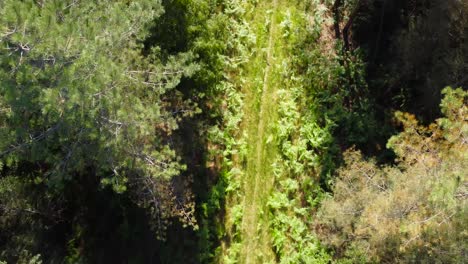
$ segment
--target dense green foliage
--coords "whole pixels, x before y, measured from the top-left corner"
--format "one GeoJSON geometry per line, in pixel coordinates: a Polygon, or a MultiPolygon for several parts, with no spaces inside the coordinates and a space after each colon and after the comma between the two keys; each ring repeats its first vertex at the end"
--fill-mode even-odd
{"type": "MultiPolygon", "coordinates": [[[[2,207],[8,217],[28,218],[17,214],[24,214],[26,208],[31,214],[46,215],[48,221],[63,221],[66,199],[64,193],[70,191],[77,195],[81,192],[87,192],[86,188],[99,188],[93,182],[100,182],[102,187],[109,186],[117,193],[124,193],[128,188],[134,202],[147,209],[153,217],[154,230],[162,235],[168,218],[177,217],[189,224],[193,223],[193,211],[183,195],[176,196],[170,182],[171,177],[179,174],[184,167],[168,141],[180,118],[196,111],[190,102],[183,100],[172,91],[184,76],[190,76],[197,68],[190,53],[180,53],[161,60],[160,50],[156,45],[143,57],[141,40],[148,34],[147,29],[151,22],[163,12],[162,6],[154,1],[144,1],[129,3],[122,1],[110,4],[104,1],[67,2],[57,1],[38,3],[31,1],[3,1],[1,10],[2,44],[0,73],[1,77],[1,129],[2,181],[7,187],[1,191],[4,196],[2,207]],[[38,205],[32,201],[21,203],[21,190],[29,188],[41,189],[38,205]]],[[[16,244],[9,241],[7,246],[14,248],[16,244]]]]}
{"type": "Polygon", "coordinates": [[[213,0],[66,0],[0,0],[0,263],[156,263],[464,263],[468,238],[466,229],[468,106],[468,94],[464,89],[447,87],[468,87],[468,1],[449,0],[309,0],[305,1],[213,0]]]}

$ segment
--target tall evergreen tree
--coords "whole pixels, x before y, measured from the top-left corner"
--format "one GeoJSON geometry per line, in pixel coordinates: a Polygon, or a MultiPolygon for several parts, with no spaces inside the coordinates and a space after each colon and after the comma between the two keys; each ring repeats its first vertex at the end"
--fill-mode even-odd
{"type": "Polygon", "coordinates": [[[1,178],[0,191],[2,198],[0,212],[7,215],[18,211],[20,205],[8,202],[6,187],[14,179],[22,184],[28,181],[46,187],[48,191],[57,196],[66,189],[67,185],[79,178],[98,179],[105,186],[110,186],[117,193],[126,192],[128,187],[133,198],[141,206],[150,210],[155,219],[156,231],[164,228],[165,218],[178,216],[188,223],[193,223],[191,206],[187,205],[185,197],[176,197],[171,186],[171,178],[185,168],[170,144],[170,135],[177,127],[178,120],[183,116],[193,114],[194,106],[176,96],[174,90],[181,78],[190,76],[197,68],[190,53],[184,53],[162,58],[158,47],[152,47],[143,55],[143,41],[148,34],[149,24],[164,11],[159,1],[148,0],[128,1],[83,1],[71,0],[33,1],[1,0],[0,5],[0,152],[1,178]]]}

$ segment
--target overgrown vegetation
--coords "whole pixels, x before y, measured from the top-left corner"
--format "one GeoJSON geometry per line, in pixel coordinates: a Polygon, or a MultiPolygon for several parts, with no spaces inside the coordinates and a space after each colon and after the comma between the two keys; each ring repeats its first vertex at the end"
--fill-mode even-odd
{"type": "Polygon", "coordinates": [[[463,263],[466,257],[467,137],[467,92],[461,88],[444,88],[468,86],[468,5],[466,1],[347,0],[269,1],[248,0],[66,1],[0,0],[0,263],[434,263],[463,263]]]}

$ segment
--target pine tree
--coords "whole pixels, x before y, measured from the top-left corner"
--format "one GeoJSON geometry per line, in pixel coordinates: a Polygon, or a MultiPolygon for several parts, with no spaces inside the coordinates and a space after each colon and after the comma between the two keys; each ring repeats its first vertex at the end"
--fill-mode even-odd
{"type": "MultiPolygon", "coordinates": [[[[103,187],[110,186],[117,194],[129,190],[137,203],[150,211],[155,218],[155,230],[163,231],[167,218],[180,217],[185,223],[193,225],[193,205],[187,204],[187,197],[176,197],[171,184],[171,178],[184,170],[184,166],[170,144],[171,133],[177,128],[180,117],[194,113],[194,105],[181,99],[174,89],[183,77],[191,76],[198,69],[190,53],[182,53],[162,58],[159,47],[150,47],[143,52],[143,41],[148,35],[149,25],[164,11],[159,1],[148,0],[128,1],[80,1],[72,0],[32,1],[1,0],[0,5],[0,141],[1,189],[11,180],[27,183],[33,182],[47,187],[48,193],[59,194],[77,179],[86,178],[100,181],[103,187]]],[[[0,200],[2,214],[17,208],[6,200],[0,200]]],[[[5,195],[12,193],[2,189],[0,194],[5,195]]]]}

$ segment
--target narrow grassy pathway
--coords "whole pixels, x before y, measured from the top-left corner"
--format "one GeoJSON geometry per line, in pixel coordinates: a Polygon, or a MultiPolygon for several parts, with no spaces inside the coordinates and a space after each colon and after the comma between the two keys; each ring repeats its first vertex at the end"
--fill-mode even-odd
{"type": "Polygon", "coordinates": [[[278,122],[277,101],[277,92],[280,88],[281,78],[280,70],[282,61],[285,56],[284,45],[280,27],[284,14],[284,8],[293,5],[286,0],[273,0],[271,1],[259,1],[251,11],[247,13],[245,18],[256,37],[256,42],[252,57],[245,67],[242,72],[242,93],[244,97],[244,118],[239,128],[247,145],[246,159],[242,162],[235,162],[234,166],[242,171],[241,186],[241,200],[233,200],[227,204],[227,214],[229,215],[229,209],[241,201],[243,214],[240,229],[241,244],[235,263],[275,263],[275,256],[272,250],[271,240],[269,236],[268,223],[267,200],[274,185],[274,180],[272,164],[278,155],[278,147],[274,140],[274,125],[278,122]]]}
{"type": "MultiPolygon", "coordinates": [[[[266,50],[258,53],[260,56],[256,58],[260,61],[255,64],[263,68],[263,75],[261,87],[246,87],[244,94],[249,95],[245,105],[244,112],[247,118],[245,121],[248,138],[249,153],[245,169],[246,172],[244,186],[245,193],[243,205],[244,205],[242,225],[242,236],[244,241],[240,256],[240,261],[246,264],[269,260],[273,257],[269,243],[268,234],[268,229],[265,222],[258,219],[263,216],[265,201],[274,183],[274,178],[270,166],[276,155],[276,148],[271,142],[267,142],[271,131],[268,130],[277,119],[275,104],[275,92],[277,88],[273,82],[272,65],[275,65],[274,50],[275,41],[277,40],[276,32],[278,21],[276,21],[276,14],[278,11],[278,0],[274,0],[270,5],[266,4],[265,20],[270,22],[268,29],[268,38],[263,40],[266,45],[266,50]]],[[[253,72],[258,72],[254,67],[253,72]]]]}

